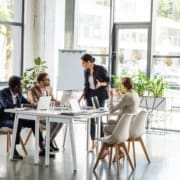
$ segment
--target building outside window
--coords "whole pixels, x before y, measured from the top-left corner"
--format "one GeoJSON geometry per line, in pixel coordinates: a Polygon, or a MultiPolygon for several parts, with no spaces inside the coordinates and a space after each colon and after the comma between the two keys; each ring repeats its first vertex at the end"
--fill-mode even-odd
{"type": "Polygon", "coordinates": [[[22,55],[22,25],[23,27],[22,20],[22,1],[24,0],[0,0],[0,53],[0,82],[4,82],[8,80],[8,79],[12,74],[16,74],[19,75],[21,70],[20,63],[21,65],[22,55]]]}
{"type": "Polygon", "coordinates": [[[164,77],[169,86],[169,90],[170,89],[176,90],[176,94],[180,89],[180,71],[179,73],[180,65],[180,7],[179,9],[180,0],[158,0],[156,6],[157,7],[155,32],[155,50],[154,54],[162,57],[157,57],[155,56],[153,63],[153,75],[160,76],[164,77]]]}
{"type": "Polygon", "coordinates": [[[85,49],[89,53],[96,55],[98,54],[97,58],[98,64],[101,64],[106,66],[108,65],[108,61],[109,39],[109,34],[110,12],[110,1],[108,0],[78,0],[77,3],[77,7],[76,28],[75,32],[76,30],[77,39],[75,42],[75,48],[78,49],[85,49]]]}

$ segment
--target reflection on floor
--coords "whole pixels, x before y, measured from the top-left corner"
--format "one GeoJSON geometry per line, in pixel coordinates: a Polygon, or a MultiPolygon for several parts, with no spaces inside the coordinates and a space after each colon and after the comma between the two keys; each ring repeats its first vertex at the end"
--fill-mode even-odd
{"type": "MultiPolygon", "coordinates": [[[[119,173],[120,173],[119,177],[116,176],[116,169],[113,165],[109,171],[108,166],[108,159],[103,160],[99,164],[97,168],[96,173],[93,173],[93,167],[96,157],[96,153],[86,153],[86,136],[85,129],[86,129],[84,124],[74,124],[75,133],[77,156],[77,173],[75,174],[73,173],[73,169],[70,143],[68,135],[64,152],[61,146],[63,131],[58,136],[57,141],[61,149],[56,155],[56,158],[50,160],[50,166],[45,168],[44,163],[44,158],[40,158],[40,162],[39,165],[33,165],[33,153],[32,144],[34,144],[34,138],[32,137],[28,145],[28,149],[29,155],[25,157],[22,161],[8,161],[8,155],[6,152],[6,137],[0,137],[1,146],[0,151],[0,180],[15,180],[50,180],[91,180],[96,179],[111,180],[118,179],[127,180],[125,179],[134,180],[165,180],[172,179],[174,180],[179,179],[179,167],[176,163],[180,161],[180,134],[175,134],[169,133],[164,135],[152,134],[148,134],[144,136],[144,140],[151,159],[151,164],[148,164],[140,147],[138,144],[136,145],[137,149],[137,167],[133,173],[128,165],[127,166],[126,160],[121,162],[119,173]]],[[[23,152],[20,148],[19,150],[23,155],[23,152]]]]}

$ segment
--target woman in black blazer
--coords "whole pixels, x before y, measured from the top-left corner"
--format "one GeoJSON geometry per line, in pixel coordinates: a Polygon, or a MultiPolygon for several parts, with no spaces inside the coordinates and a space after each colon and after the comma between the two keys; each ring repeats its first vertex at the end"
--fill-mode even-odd
{"type": "MultiPolygon", "coordinates": [[[[97,97],[99,102],[100,107],[104,107],[105,103],[105,100],[108,99],[108,93],[107,89],[109,81],[109,77],[106,69],[102,66],[94,64],[95,60],[95,59],[92,55],[88,54],[84,54],[81,58],[83,69],[84,67],[84,81],[85,79],[84,89],[83,93],[79,99],[79,103],[83,97],[86,101],[87,106],[93,106],[92,99],[92,97],[97,97]]],[[[96,147],[96,144],[94,140],[95,138],[96,129],[95,128],[95,120],[93,117],[91,120],[91,133],[92,145],[92,149],[96,147]]],[[[104,136],[103,131],[103,125],[101,121],[101,136],[104,136]]]]}

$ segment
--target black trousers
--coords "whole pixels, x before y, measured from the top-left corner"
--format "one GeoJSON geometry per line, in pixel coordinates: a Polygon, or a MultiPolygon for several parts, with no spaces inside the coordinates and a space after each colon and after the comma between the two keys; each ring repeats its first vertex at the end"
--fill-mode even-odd
{"type": "MultiPolygon", "coordinates": [[[[95,118],[91,118],[91,124],[90,122],[91,126],[90,132],[91,138],[93,141],[95,139],[96,131],[96,125],[95,118]]],[[[86,98],[86,102],[87,106],[93,106],[92,102],[91,97],[90,98],[86,98]]],[[[104,107],[105,103],[105,100],[103,99],[98,98],[99,103],[100,107],[104,107]]],[[[103,123],[101,120],[101,137],[105,136],[104,135],[103,128],[103,123]]]]}
{"type": "MultiPolygon", "coordinates": [[[[19,119],[18,128],[17,129],[16,140],[16,144],[19,144],[20,142],[20,133],[22,128],[31,128],[33,132],[34,136],[35,134],[35,121],[33,120],[29,120],[19,119]]],[[[43,140],[42,134],[39,130],[39,144],[42,144],[43,140]]]]}

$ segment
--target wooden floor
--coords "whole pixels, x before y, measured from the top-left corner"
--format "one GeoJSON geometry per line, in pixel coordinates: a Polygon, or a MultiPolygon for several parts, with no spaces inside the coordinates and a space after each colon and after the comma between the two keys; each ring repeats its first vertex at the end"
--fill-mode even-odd
{"type": "MultiPolygon", "coordinates": [[[[111,180],[119,179],[124,180],[128,179],[131,180],[170,180],[168,179],[178,180],[180,179],[178,162],[180,162],[180,134],[176,133],[156,134],[157,133],[149,134],[145,135],[143,138],[151,159],[151,164],[148,164],[141,149],[139,144],[136,145],[137,149],[137,166],[134,172],[132,172],[128,164],[127,166],[126,160],[121,162],[119,173],[119,177],[116,176],[116,170],[113,165],[109,171],[108,166],[108,158],[100,162],[97,168],[96,173],[93,173],[93,167],[96,157],[97,153],[86,153],[86,139],[85,124],[74,124],[75,132],[76,145],[77,157],[77,172],[75,175],[73,172],[71,152],[69,137],[67,137],[65,151],[62,150],[62,141],[63,131],[58,135],[57,142],[60,147],[60,152],[56,153],[56,158],[50,160],[50,166],[45,168],[44,163],[44,158],[40,158],[40,165],[33,165],[33,147],[34,141],[32,137],[28,145],[28,149],[29,155],[24,157],[22,161],[8,161],[8,155],[6,152],[6,137],[0,137],[1,146],[0,151],[0,180],[50,180],[92,180],[96,179],[111,180]]],[[[23,154],[21,147],[19,145],[19,151],[23,154]]]]}

